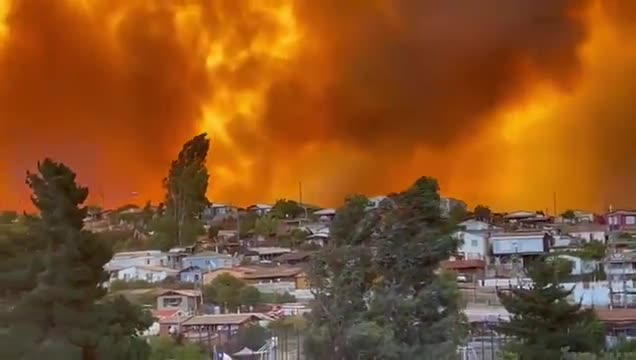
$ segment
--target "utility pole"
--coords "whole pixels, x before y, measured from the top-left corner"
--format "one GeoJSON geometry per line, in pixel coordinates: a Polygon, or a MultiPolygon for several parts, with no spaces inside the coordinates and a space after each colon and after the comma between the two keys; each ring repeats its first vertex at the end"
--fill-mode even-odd
{"type": "Polygon", "coordinates": [[[305,219],[307,220],[308,218],[308,212],[307,208],[303,203],[303,196],[302,185],[302,181],[299,181],[299,204],[304,210],[305,219]]]}
{"type": "Polygon", "coordinates": [[[558,215],[557,210],[557,195],[555,191],[553,194],[553,207],[555,219],[558,215]]]}

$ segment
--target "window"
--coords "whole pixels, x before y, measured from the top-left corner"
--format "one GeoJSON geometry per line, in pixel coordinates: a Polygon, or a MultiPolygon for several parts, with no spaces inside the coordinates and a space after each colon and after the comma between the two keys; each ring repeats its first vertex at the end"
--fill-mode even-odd
{"type": "Polygon", "coordinates": [[[478,240],[476,239],[472,239],[471,242],[471,247],[477,247],[478,245],[478,240]]]}
{"type": "Polygon", "coordinates": [[[152,273],[147,273],[146,276],[146,281],[151,282],[152,282],[152,277],[153,279],[152,273]]]}
{"type": "Polygon", "coordinates": [[[181,306],[182,302],[182,298],[180,297],[165,297],[167,298],[163,298],[162,304],[163,302],[163,307],[177,307],[181,306]]]}
{"type": "Polygon", "coordinates": [[[628,225],[632,225],[636,224],[636,217],[634,216],[627,216],[626,219],[626,224],[628,225]]]}
{"type": "Polygon", "coordinates": [[[146,265],[150,265],[150,259],[147,259],[146,261],[146,265]]]}

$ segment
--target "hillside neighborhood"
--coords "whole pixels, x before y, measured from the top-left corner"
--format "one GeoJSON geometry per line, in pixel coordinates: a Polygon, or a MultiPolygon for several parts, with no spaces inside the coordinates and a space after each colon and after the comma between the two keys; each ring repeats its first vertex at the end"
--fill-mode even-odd
{"type": "MultiPolygon", "coordinates": [[[[167,288],[155,293],[156,300],[152,311],[158,322],[150,330],[153,335],[177,332],[194,341],[229,341],[224,336],[218,337],[219,329],[237,329],[244,324],[266,322],[307,312],[313,295],[306,277],[305,269],[315,251],[330,244],[330,224],[336,214],[336,209],[314,207],[279,217],[277,223],[266,232],[240,229],[240,219],[253,215],[257,221],[271,218],[276,205],[259,204],[242,209],[231,205],[211,204],[204,212],[203,219],[206,229],[218,229],[198,237],[192,245],[170,248],[166,250],[155,249],[117,252],[104,268],[110,275],[109,283],[120,289],[122,283],[141,284],[149,290],[167,288]],[[255,288],[262,294],[285,294],[294,302],[253,306],[243,312],[209,304],[203,290],[222,274],[227,274],[255,288]],[[302,234],[302,240],[295,244],[289,244],[289,234],[302,234]]],[[[441,270],[454,272],[467,302],[465,313],[471,323],[486,323],[494,318],[505,319],[508,315],[498,303],[495,289],[526,284],[530,281],[523,272],[527,263],[542,255],[552,254],[571,263],[572,267],[570,279],[562,285],[571,290],[570,300],[595,309],[614,335],[636,330],[636,238],[636,211],[614,210],[601,214],[579,211],[568,211],[558,216],[532,211],[479,214],[469,211],[463,201],[442,198],[440,213],[448,217],[462,214],[453,236],[461,240],[455,254],[441,264],[441,270]],[[601,255],[591,256],[585,251],[592,244],[602,249],[601,255]]],[[[120,218],[115,224],[107,219],[107,211],[86,218],[86,226],[97,232],[135,229],[135,223],[120,218]]],[[[387,197],[370,198],[367,212],[376,209],[387,197]]],[[[142,208],[133,207],[124,211],[129,214],[140,213],[142,208]]]]}

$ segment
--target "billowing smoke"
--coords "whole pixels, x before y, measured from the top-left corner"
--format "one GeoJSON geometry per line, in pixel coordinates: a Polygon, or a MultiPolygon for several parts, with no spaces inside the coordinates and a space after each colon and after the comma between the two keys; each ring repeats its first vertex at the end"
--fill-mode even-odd
{"type": "MultiPolygon", "coordinates": [[[[0,194],[16,193],[24,170],[46,155],[68,162],[107,204],[130,200],[130,192],[140,192],[142,198],[161,198],[160,182],[181,143],[199,131],[209,131],[213,141],[211,150],[212,198],[243,203],[297,195],[300,180],[307,200],[331,205],[348,192],[390,192],[423,174],[439,177],[446,188],[472,200],[499,202],[482,196],[506,181],[496,175],[507,147],[485,135],[500,126],[497,114],[531,99],[538,83],[566,96],[576,90],[584,76],[579,54],[590,35],[589,9],[596,5],[593,0],[505,1],[486,5],[481,2],[401,0],[350,1],[316,0],[91,0],[65,0],[45,2],[38,0],[6,0],[0,7],[0,170],[10,176],[0,183],[0,194]]],[[[632,22],[616,4],[603,13],[621,13],[621,24],[632,22]]]]}

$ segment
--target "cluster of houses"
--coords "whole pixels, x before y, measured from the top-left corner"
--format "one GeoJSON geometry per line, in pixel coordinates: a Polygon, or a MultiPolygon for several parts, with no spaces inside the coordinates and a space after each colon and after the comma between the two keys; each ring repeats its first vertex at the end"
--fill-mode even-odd
{"type": "Polygon", "coordinates": [[[567,218],[547,216],[541,213],[520,211],[503,215],[494,221],[467,220],[460,224],[460,230],[454,235],[462,241],[455,256],[442,264],[444,268],[454,270],[460,274],[459,279],[463,281],[472,282],[477,286],[505,286],[527,280],[523,270],[530,260],[547,253],[551,253],[572,263],[572,282],[564,285],[574,288],[572,301],[582,301],[584,305],[607,307],[636,307],[636,239],[631,238],[636,232],[636,211],[618,210],[601,215],[577,211],[567,218]],[[579,256],[577,252],[590,242],[598,242],[604,244],[606,248],[605,256],[596,260],[579,256]],[[605,275],[600,279],[590,280],[590,276],[584,276],[600,271],[605,275]]]}

